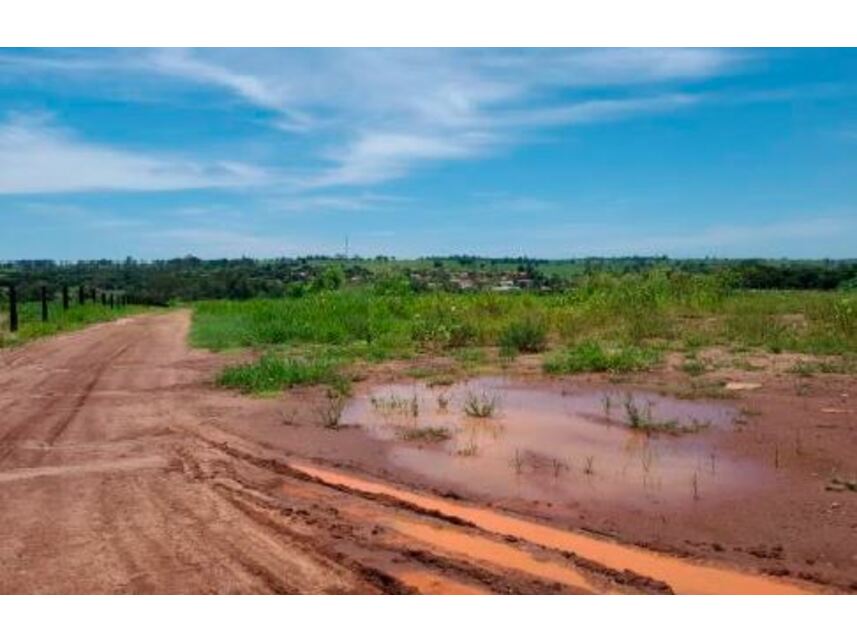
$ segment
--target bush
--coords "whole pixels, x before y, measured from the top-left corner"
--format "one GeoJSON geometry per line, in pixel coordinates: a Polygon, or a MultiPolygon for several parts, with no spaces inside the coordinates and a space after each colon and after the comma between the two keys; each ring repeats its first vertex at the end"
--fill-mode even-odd
{"type": "Polygon", "coordinates": [[[547,344],[547,327],[543,320],[532,318],[511,322],[502,332],[500,338],[500,346],[508,352],[535,353],[543,351],[547,344]]]}
{"type": "Polygon", "coordinates": [[[563,352],[549,356],[542,366],[547,373],[558,374],[589,372],[602,372],[621,373],[647,370],[657,363],[661,356],[655,351],[633,346],[609,349],[596,342],[585,342],[563,352]]]}

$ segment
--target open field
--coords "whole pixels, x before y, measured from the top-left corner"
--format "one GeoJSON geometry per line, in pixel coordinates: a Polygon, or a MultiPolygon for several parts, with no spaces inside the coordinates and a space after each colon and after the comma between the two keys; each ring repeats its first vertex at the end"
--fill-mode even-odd
{"type": "MultiPolygon", "coordinates": [[[[376,361],[425,355],[449,355],[465,366],[478,366],[498,349],[500,363],[519,354],[540,353],[546,371],[553,373],[609,371],[614,373],[646,370],[673,355],[683,355],[685,369],[701,374],[713,366],[698,355],[702,350],[718,348],[736,365],[746,362],[741,357],[751,351],[806,354],[805,368],[836,372],[853,372],[857,353],[857,297],[843,292],[734,290],[713,277],[653,272],[642,275],[596,276],[569,293],[380,294],[368,289],[326,292],[303,297],[240,302],[216,301],[196,303],[192,341],[197,346],[212,349],[255,348],[275,354],[288,353],[309,362],[317,361],[328,367],[333,362],[376,361]]],[[[256,377],[256,388],[278,389],[277,380],[256,377]]],[[[244,367],[245,376],[252,378],[253,370],[244,367]]]]}
{"type": "Polygon", "coordinates": [[[0,352],[0,531],[0,592],[139,592],[717,593],[844,592],[857,590],[855,452],[854,307],[847,292],[737,292],[707,278],[672,279],[657,275],[599,278],[590,288],[569,293],[388,294],[357,289],[270,300],[200,302],[192,309],[122,319],[0,352]]]}

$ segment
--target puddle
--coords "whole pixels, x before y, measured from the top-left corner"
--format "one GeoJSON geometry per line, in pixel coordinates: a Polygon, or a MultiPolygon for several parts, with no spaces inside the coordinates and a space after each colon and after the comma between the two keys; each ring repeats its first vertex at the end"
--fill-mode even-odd
{"type": "Polygon", "coordinates": [[[717,432],[731,429],[737,412],[727,404],[679,400],[651,393],[634,392],[630,399],[619,389],[563,391],[557,388],[541,388],[500,378],[480,378],[444,387],[429,387],[423,383],[381,386],[352,399],[343,414],[342,422],[361,426],[376,437],[394,442],[390,453],[394,463],[435,481],[494,495],[560,503],[587,500],[602,500],[621,505],[646,506],[655,503],[690,503],[742,489],[765,474],[756,464],[723,457],[715,447],[717,432]],[[471,418],[463,408],[469,403],[485,407],[497,402],[491,418],[471,418]],[[637,413],[641,423],[658,426],[652,431],[630,429],[627,424],[629,413],[637,413]]]}
{"type": "Polygon", "coordinates": [[[487,593],[477,587],[456,581],[446,577],[419,570],[401,572],[397,576],[402,582],[413,587],[422,594],[445,595],[477,595],[487,593]]]}
{"type": "MultiPolygon", "coordinates": [[[[366,493],[389,496],[425,509],[466,520],[487,531],[506,536],[512,536],[544,547],[570,552],[594,562],[618,570],[630,569],[638,574],[666,582],[678,594],[800,594],[809,592],[798,585],[772,578],[708,565],[553,527],[503,514],[490,510],[404,490],[379,482],[362,479],[344,473],[322,469],[314,466],[291,463],[292,467],[329,484],[346,487],[366,493]]],[[[485,539],[477,539],[479,543],[466,543],[444,536],[454,530],[443,529],[444,537],[436,537],[441,530],[425,526],[418,532],[414,530],[412,521],[395,521],[394,527],[419,539],[433,542],[443,548],[457,547],[464,553],[478,558],[485,539]]]]}
{"type": "Polygon", "coordinates": [[[539,561],[536,557],[517,548],[481,537],[407,520],[397,520],[392,523],[394,529],[407,536],[431,545],[436,548],[455,554],[564,584],[585,592],[595,591],[582,575],[572,568],[546,561],[539,561]]]}

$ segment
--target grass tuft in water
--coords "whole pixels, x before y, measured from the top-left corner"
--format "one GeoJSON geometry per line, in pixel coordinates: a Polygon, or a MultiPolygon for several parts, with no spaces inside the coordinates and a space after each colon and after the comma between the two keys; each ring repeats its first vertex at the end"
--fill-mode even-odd
{"type": "Polygon", "coordinates": [[[472,391],[468,391],[465,398],[463,408],[466,415],[476,418],[489,418],[495,415],[499,408],[499,400],[498,396],[490,394],[484,391],[477,393],[472,391]]]}

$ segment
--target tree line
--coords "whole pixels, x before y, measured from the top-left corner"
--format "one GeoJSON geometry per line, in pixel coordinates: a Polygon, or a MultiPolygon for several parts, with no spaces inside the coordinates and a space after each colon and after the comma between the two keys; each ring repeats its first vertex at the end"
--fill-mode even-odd
{"type": "Polygon", "coordinates": [[[751,289],[811,289],[824,290],[857,288],[857,260],[732,260],[712,259],[678,260],[661,257],[588,258],[564,260],[533,259],[525,257],[485,258],[464,256],[432,257],[427,260],[397,261],[393,268],[389,257],[368,259],[319,256],[262,260],[248,258],[207,260],[190,256],[168,260],[140,261],[130,258],[123,261],[100,260],[71,262],[41,261],[16,261],[0,263],[0,285],[16,283],[20,301],[37,301],[43,287],[53,292],[81,285],[101,291],[119,291],[133,295],[135,302],[153,305],[165,305],[173,300],[236,299],[263,297],[297,296],[316,290],[335,289],[349,283],[380,284],[388,288],[392,275],[398,288],[422,289],[429,282],[451,287],[455,281],[448,278],[461,271],[472,272],[498,268],[522,275],[535,288],[558,290],[574,287],[575,276],[604,271],[619,273],[640,272],[660,268],[695,273],[727,273],[735,287],[751,289]]]}

